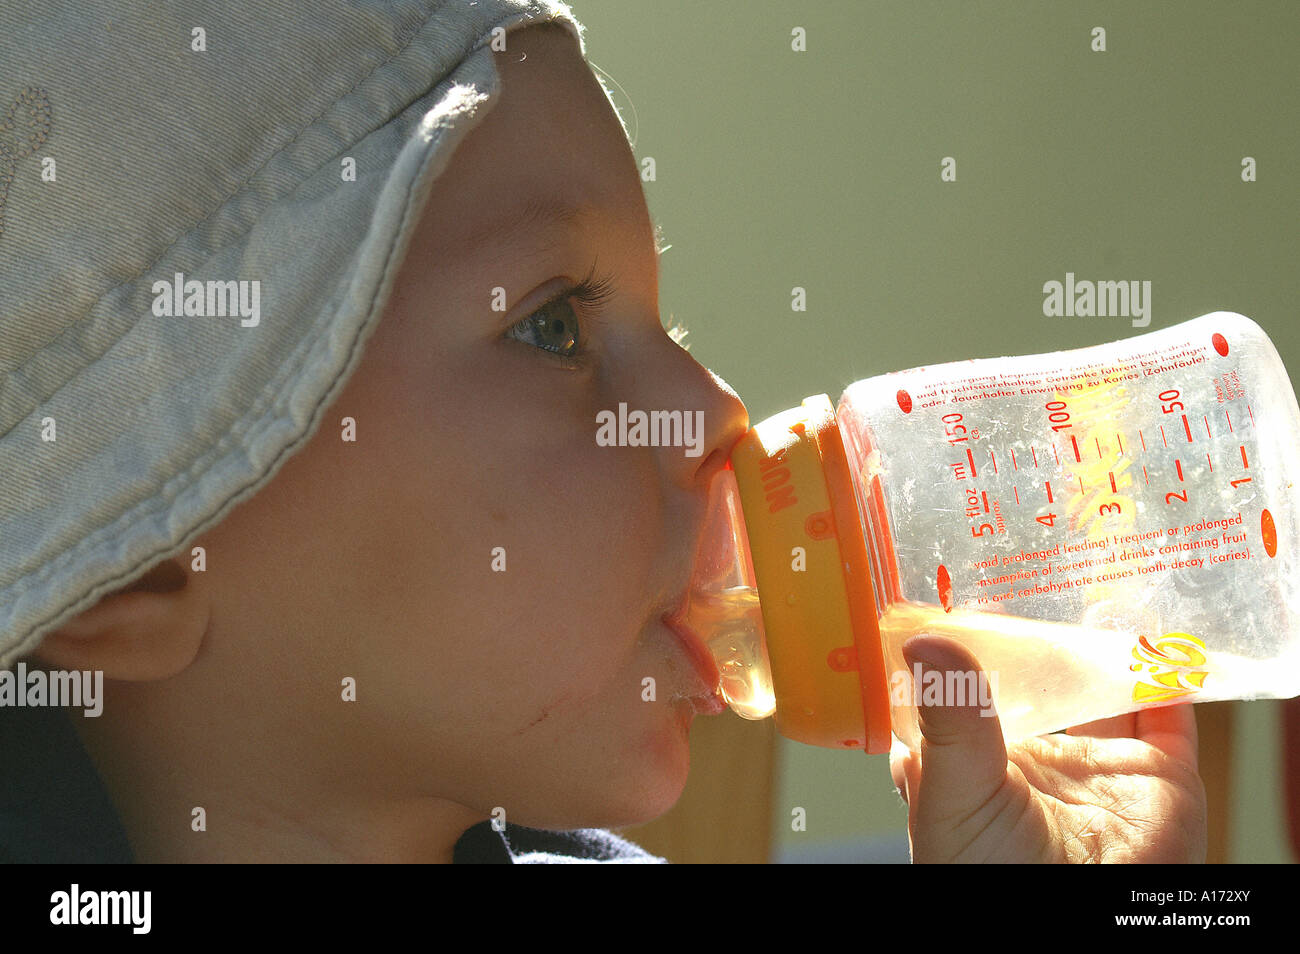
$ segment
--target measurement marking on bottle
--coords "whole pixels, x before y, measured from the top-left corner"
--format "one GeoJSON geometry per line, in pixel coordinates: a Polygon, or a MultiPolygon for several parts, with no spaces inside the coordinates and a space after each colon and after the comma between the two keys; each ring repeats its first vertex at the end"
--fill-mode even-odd
{"type": "Polygon", "coordinates": [[[1160,430],[1163,442],[1166,449],[1168,446],[1167,438],[1163,429],[1163,425],[1160,425],[1160,430]]]}
{"type": "Polygon", "coordinates": [[[1039,467],[1036,455],[1036,450],[1031,446],[1031,451],[1034,460],[1034,464],[1037,469],[1038,465],[1039,467]]]}
{"type": "Polygon", "coordinates": [[[1210,456],[1207,452],[1206,456],[1207,458],[1207,463],[1210,471],[1212,474],[1213,470],[1212,461],[1210,460],[1210,456]]]}
{"type": "Polygon", "coordinates": [[[1256,424],[1255,423],[1253,417],[1253,412],[1249,403],[1247,406],[1252,425],[1256,424]]]}
{"type": "Polygon", "coordinates": [[[1144,482],[1149,485],[1149,479],[1147,475],[1147,470],[1144,464],[1143,466],[1144,482]]]}
{"type": "Polygon", "coordinates": [[[996,459],[993,451],[990,449],[990,454],[993,464],[995,474],[999,473],[998,472],[998,468],[996,463],[996,459]]]}
{"type": "MultiPolygon", "coordinates": [[[[1235,489],[1242,484],[1253,481],[1251,477],[1244,478],[1241,478],[1230,481],[1231,485],[1235,489]]],[[[1244,468],[1249,469],[1247,458],[1244,445],[1240,445],[1240,449],[1244,468]]]]}
{"type": "Polygon", "coordinates": [[[1081,458],[1076,437],[1071,435],[1072,446],[1076,460],[1076,462],[1081,462],[1081,458]]]}
{"type": "Polygon", "coordinates": [[[1124,454],[1124,450],[1121,435],[1117,432],[1116,436],[1119,448],[1119,453],[1121,456],[1124,454]]]}
{"type": "Polygon", "coordinates": [[[1144,453],[1147,449],[1145,443],[1144,437],[1142,432],[1140,429],[1139,433],[1144,453]]]}
{"type": "Polygon", "coordinates": [[[1207,434],[1207,438],[1213,438],[1208,424],[1208,415],[1204,415],[1203,420],[1205,424],[1207,434]]]}
{"type": "Polygon", "coordinates": [[[1015,492],[1015,500],[1017,505],[1021,505],[1020,504],[1018,493],[1018,487],[1012,487],[1015,492]]]}
{"type": "Polygon", "coordinates": [[[1181,465],[1181,461],[1179,459],[1175,459],[1177,473],[1179,481],[1184,481],[1184,477],[1181,465]]]}
{"type": "Polygon", "coordinates": [[[1186,414],[1181,415],[1181,416],[1188,442],[1191,443],[1193,440],[1188,419],[1186,414]]]}
{"type": "Polygon", "coordinates": [[[981,491],[984,512],[986,513],[990,512],[989,502],[988,500],[987,491],[981,491]]]}
{"type": "Polygon", "coordinates": [[[1050,484],[1050,480],[1049,482],[1045,482],[1046,490],[1047,490],[1048,502],[1050,503],[1054,502],[1054,500],[1050,484]]]}
{"type": "Polygon", "coordinates": [[[1230,433],[1234,431],[1230,417],[1229,413],[1225,408],[1225,416],[1227,420],[1230,431],[1230,433]]]}
{"type": "Polygon", "coordinates": [[[1060,460],[1059,462],[1059,456],[1057,452],[1057,447],[1054,442],[1052,445],[1053,455],[1059,467],[1060,460]]]}
{"type": "Polygon", "coordinates": [[[1081,476],[1076,475],[1079,485],[1079,489],[1080,495],[1083,495],[1085,491],[1082,483],[1081,476]]]}
{"type": "Polygon", "coordinates": [[[969,446],[966,450],[966,454],[971,468],[971,475],[973,479],[977,475],[972,452],[969,446]]]}
{"type": "Polygon", "coordinates": [[[1117,493],[1117,489],[1114,475],[1113,471],[1108,472],[1110,483],[1112,489],[1112,493],[1117,493]]]}
{"type": "Polygon", "coordinates": [[[1018,466],[1016,462],[1015,454],[1014,453],[1014,449],[1010,450],[1011,457],[1013,464],[1013,469],[1018,471],[1018,466]]]}
{"type": "Polygon", "coordinates": [[[1099,459],[1101,459],[1103,455],[1102,456],[1102,451],[1099,443],[1099,439],[1095,438],[1096,448],[1097,446],[1097,451],[1099,459]]]}

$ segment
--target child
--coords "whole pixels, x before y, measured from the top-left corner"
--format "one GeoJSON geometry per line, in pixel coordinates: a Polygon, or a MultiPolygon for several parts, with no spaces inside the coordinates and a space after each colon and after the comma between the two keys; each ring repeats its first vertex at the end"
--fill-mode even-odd
{"type": "MultiPolygon", "coordinates": [[[[649,820],[673,806],[687,777],[689,723],[717,706],[688,649],[662,621],[684,595],[710,482],[749,423],[738,396],[679,347],[658,319],[656,241],[627,137],[593,73],[568,10],[547,0],[481,0],[476,6],[395,4],[385,15],[338,10],[331,29],[282,28],[290,4],[193,11],[210,49],[187,69],[212,71],[237,38],[281,32],[280,63],[345,96],[424,35],[455,65],[468,64],[411,118],[374,94],[336,124],[300,129],[274,109],[296,116],[292,94],[229,65],[220,74],[251,98],[237,107],[268,137],[294,135],[288,150],[317,138],[324,177],[288,160],[269,183],[256,179],[276,162],[258,139],[227,180],[218,160],[184,144],[160,172],[184,183],[168,195],[209,256],[167,258],[172,239],[141,227],[132,270],[117,262],[106,285],[186,261],[196,277],[263,282],[259,322],[128,310],[131,327],[180,352],[266,347],[252,360],[197,367],[188,385],[168,392],[153,353],[128,344],[112,354],[116,398],[163,392],[170,417],[154,420],[136,403],[116,423],[85,407],[55,413],[35,399],[3,438],[4,464],[44,452],[37,472],[102,500],[75,528],[89,538],[133,510],[126,470],[176,515],[95,564],[72,544],[37,566],[2,537],[6,656],[53,669],[103,671],[103,716],[70,715],[125,836],[70,834],[56,851],[13,803],[61,797],[70,806],[44,833],[96,809],[94,791],[10,794],[5,835],[17,855],[151,861],[658,860],[602,830],[649,820]],[[240,486],[213,483],[190,510],[174,484],[193,475],[180,430],[227,400],[242,423],[288,390],[290,429],[258,436],[238,421],[204,438],[217,447],[244,446],[257,471],[240,486]],[[675,447],[602,447],[594,439],[596,413],[619,406],[703,411],[707,434],[698,457],[675,447]],[[155,469],[133,470],[86,420],[138,440],[155,469]],[[37,591],[47,578],[81,588],[58,604],[17,597],[24,580],[37,591]],[[383,175],[408,181],[360,204],[355,188],[383,175]],[[100,483],[80,483],[71,462],[89,444],[100,483]],[[315,289],[337,317],[319,327],[303,312],[315,289]],[[338,287],[299,289],[325,280],[310,264],[322,259],[345,271],[338,287]],[[59,451],[42,451],[32,437],[52,415],[59,451]],[[339,234],[315,229],[365,214],[370,229],[339,234]],[[476,103],[470,81],[490,86],[489,63],[501,76],[494,96],[476,103]],[[340,359],[300,353],[331,335],[340,359]],[[252,177],[239,208],[212,203],[252,177]],[[658,702],[642,701],[645,676],[658,684],[658,702]],[[506,24],[504,49],[492,49],[492,27],[506,24]],[[341,157],[361,153],[352,181],[341,157]],[[272,196],[297,174],[304,184],[272,196]]],[[[915,860],[1201,860],[1206,846],[1192,709],[1180,706],[1110,721],[1087,738],[1049,737],[1005,752],[997,722],[963,709],[927,709],[924,752],[895,761],[895,780],[909,802],[915,860]]],[[[38,221],[39,185],[28,175],[12,182],[5,276],[17,268],[14,247],[38,221]]],[[[918,638],[915,657],[939,668],[977,666],[955,643],[918,638]]],[[[81,147],[50,79],[50,153],[81,147]]],[[[175,97],[175,123],[193,122],[219,90],[175,97]]],[[[124,0],[108,34],[146,29],[124,0]]],[[[52,337],[36,332],[4,348],[24,356],[52,337]]],[[[38,759],[31,737],[9,728],[8,747],[38,759]]],[[[5,84],[20,82],[1,54],[5,84]]],[[[79,279],[99,281],[93,260],[79,279]]],[[[234,480],[219,459],[209,472],[234,480]]]]}

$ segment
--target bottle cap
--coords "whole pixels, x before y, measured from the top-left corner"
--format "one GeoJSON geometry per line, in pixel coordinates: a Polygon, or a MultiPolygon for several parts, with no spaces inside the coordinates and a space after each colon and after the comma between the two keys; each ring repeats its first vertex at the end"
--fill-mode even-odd
{"type": "Polygon", "coordinates": [[[863,749],[872,755],[889,751],[891,736],[889,697],[878,627],[877,605],[860,509],[844,444],[829,396],[821,393],[754,426],[736,446],[731,456],[760,603],[763,631],[775,693],[775,714],[779,732],[791,739],[820,746],[863,749]]]}

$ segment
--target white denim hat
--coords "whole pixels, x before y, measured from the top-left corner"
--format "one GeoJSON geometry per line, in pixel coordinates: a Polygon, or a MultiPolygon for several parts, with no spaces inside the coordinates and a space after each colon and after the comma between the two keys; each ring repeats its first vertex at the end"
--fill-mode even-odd
{"type": "Polygon", "coordinates": [[[199,0],[162,4],[147,0],[0,0],[0,667],[10,667],[46,634],[184,547],[270,480],[287,457],[306,444],[354,368],[381,314],[430,189],[464,135],[486,114],[501,88],[492,53],[508,31],[549,20],[571,31],[585,60],[583,28],[558,0],[199,0]]]}

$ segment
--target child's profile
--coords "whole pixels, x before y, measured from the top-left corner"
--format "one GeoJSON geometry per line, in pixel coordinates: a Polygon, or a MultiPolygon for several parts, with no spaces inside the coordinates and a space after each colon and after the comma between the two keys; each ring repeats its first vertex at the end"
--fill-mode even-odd
{"type": "MultiPolygon", "coordinates": [[[[52,669],[103,671],[103,717],[68,714],[136,861],[403,861],[508,860],[490,823],[501,816],[515,830],[616,829],[662,816],[677,800],[687,779],[691,720],[719,708],[691,649],[662,621],[683,599],[703,524],[710,482],[750,423],[740,397],[679,345],[659,317],[657,237],[632,151],[618,116],[569,28],[518,23],[492,53],[501,93],[454,149],[417,214],[388,298],[355,366],[308,441],[281,462],[269,483],[149,570],[46,633],[25,661],[52,669]],[[606,447],[594,440],[598,414],[620,406],[702,411],[701,453],[687,456],[681,447],[606,447]],[[647,676],[659,687],[653,704],[642,697],[647,676]]],[[[952,713],[931,713],[926,755],[897,758],[894,779],[913,807],[912,838],[917,860],[1199,860],[1206,848],[1191,706],[1114,719],[1088,742],[1063,735],[999,753],[1000,738],[952,713]],[[965,814],[961,800],[982,787],[995,795],[965,814]]],[[[615,837],[594,832],[511,844],[515,859],[657,860],[615,837]]],[[[917,644],[933,665],[979,665],[938,640],[917,644]]],[[[264,297],[261,326],[277,321],[264,297]]]]}

